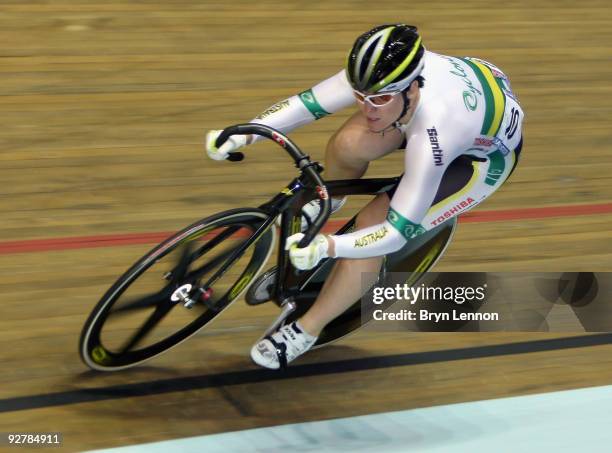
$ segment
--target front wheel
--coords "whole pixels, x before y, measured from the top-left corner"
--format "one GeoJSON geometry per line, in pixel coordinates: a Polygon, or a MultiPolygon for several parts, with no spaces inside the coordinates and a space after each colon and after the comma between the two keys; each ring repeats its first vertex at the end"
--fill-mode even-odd
{"type": "Polygon", "coordinates": [[[275,227],[260,229],[270,216],[261,210],[244,208],[226,211],[201,220],[169,238],[144,256],[116,281],[97,304],[84,325],[79,342],[80,355],[86,365],[95,370],[112,371],[134,366],[163,353],[186,339],[208,324],[246,290],[265,264],[272,250],[276,234],[275,227]]]}

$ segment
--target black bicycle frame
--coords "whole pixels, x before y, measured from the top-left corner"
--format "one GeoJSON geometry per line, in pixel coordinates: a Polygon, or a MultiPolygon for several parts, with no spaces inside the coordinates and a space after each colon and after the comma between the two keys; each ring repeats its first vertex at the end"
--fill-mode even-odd
{"type": "MultiPolygon", "coordinates": [[[[285,241],[290,235],[301,231],[301,208],[307,203],[316,198],[321,200],[321,211],[298,245],[302,247],[308,244],[320,230],[329,217],[331,210],[330,197],[341,197],[347,195],[376,195],[392,189],[399,181],[401,177],[373,179],[355,179],[324,182],[319,173],[324,169],[317,163],[312,161],[287,137],[275,129],[259,124],[250,123],[227,127],[216,140],[216,147],[220,146],[233,134],[255,134],[273,140],[287,152],[300,170],[301,174],[271,200],[259,207],[270,216],[248,240],[235,250],[227,261],[199,291],[206,291],[208,286],[225,273],[230,264],[241,256],[271,225],[276,218],[281,214],[281,224],[278,248],[277,265],[278,272],[272,298],[279,305],[288,298],[296,298],[300,292],[300,282],[306,281],[322,264],[309,271],[300,271],[292,267],[284,248],[285,241]]],[[[240,151],[229,154],[229,159],[235,161],[243,160],[244,156],[240,151]]],[[[352,226],[353,219],[337,232],[343,233],[352,226]]]]}
{"type": "MultiPolygon", "coordinates": [[[[272,296],[272,300],[279,306],[287,299],[311,298],[314,294],[306,294],[301,291],[302,283],[308,280],[313,273],[317,271],[318,266],[311,270],[299,271],[291,265],[284,247],[286,239],[291,235],[301,231],[301,210],[304,205],[312,200],[317,198],[312,189],[305,185],[301,178],[296,178],[284,189],[271,200],[259,207],[274,219],[280,214],[281,216],[277,261],[278,272],[272,296]]],[[[326,182],[327,189],[331,197],[341,197],[349,195],[375,195],[387,192],[397,185],[401,177],[392,178],[356,179],[331,181],[326,182]]],[[[336,232],[341,234],[352,226],[353,221],[348,220],[346,224],[336,232]]],[[[267,220],[264,224],[270,224],[267,220]]]]}

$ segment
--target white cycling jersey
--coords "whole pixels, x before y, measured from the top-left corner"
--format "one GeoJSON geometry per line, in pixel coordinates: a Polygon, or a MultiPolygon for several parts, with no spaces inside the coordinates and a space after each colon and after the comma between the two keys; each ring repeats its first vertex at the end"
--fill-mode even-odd
{"type": "MultiPolygon", "coordinates": [[[[400,249],[408,240],[477,205],[501,186],[513,169],[522,144],[522,123],[524,114],[513,93],[508,78],[500,69],[485,61],[473,58],[458,58],[425,51],[423,75],[426,84],[421,89],[419,103],[409,124],[402,128],[406,141],[404,173],[391,200],[389,213],[384,223],[350,233],[333,237],[337,257],[362,258],[383,255],[400,249]],[[442,186],[452,186],[457,159],[464,155],[474,156],[468,177],[462,184],[451,190],[442,186]]],[[[345,72],[341,71],[310,89],[271,106],[252,121],[286,132],[349,106],[356,102],[345,72]]]]}

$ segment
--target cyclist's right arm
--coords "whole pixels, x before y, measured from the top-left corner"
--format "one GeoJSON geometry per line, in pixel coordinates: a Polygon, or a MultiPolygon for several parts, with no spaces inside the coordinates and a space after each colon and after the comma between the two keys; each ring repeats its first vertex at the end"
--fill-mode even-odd
{"type": "MultiPolygon", "coordinates": [[[[336,112],[354,103],[355,99],[350,85],[346,77],[346,72],[343,70],[333,76],[321,82],[310,89],[279,102],[269,107],[250,122],[266,125],[286,133],[325,116],[336,112]]],[[[261,137],[234,136],[218,149],[213,145],[221,131],[210,131],[206,138],[206,146],[208,155],[215,160],[222,160],[226,158],[228,153],[235,151],[245,145],[258,141],[261,137]]]]}
{"type": "MultiPolygon", "coordinates": [[[[336,112],[350,105],[355,102],[352,89],[346,77],[346,72],[343,70],[309,89],[273,105],[256,117],[250,122],[266,125],[286,133],[328,115],[336,112]]],[[[255,137],[255,142],[261,137],[255,137]]]]}

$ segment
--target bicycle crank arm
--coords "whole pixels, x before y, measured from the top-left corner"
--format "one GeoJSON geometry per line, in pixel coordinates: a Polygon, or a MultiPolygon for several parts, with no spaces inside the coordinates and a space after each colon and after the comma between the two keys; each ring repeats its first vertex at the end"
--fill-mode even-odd
{"type": "Polygon", "coordinates": [[[289,315],[295,311],[297,305],[294,301],[290,299],[286,299],[281,305],[281,312],[274,322],[270,326],[257,341],[258,342],[262,340],[265,337],[275,332],[283,322],[289,315]]]}

